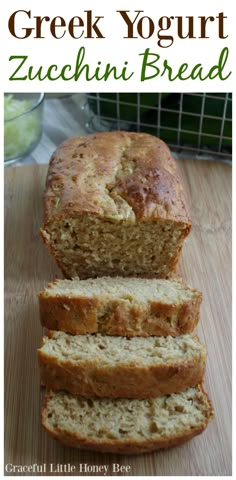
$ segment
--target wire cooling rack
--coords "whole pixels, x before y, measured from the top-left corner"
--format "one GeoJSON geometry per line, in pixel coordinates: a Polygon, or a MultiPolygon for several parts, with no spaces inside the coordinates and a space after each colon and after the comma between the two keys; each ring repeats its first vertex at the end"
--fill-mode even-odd
{"type": "Polygon", "coordinates": [[[86,108],[88,115],[87,127],[89,131],[119,130],[142,131],[159,137],[166,141],[172,150],[182,156],[191,152],[195,157],[206,158],[213,158],[217,157],[227,161],[232,161],[232,93],[226,93],[135,93],[92,93],[86,95],[86,108]]]}

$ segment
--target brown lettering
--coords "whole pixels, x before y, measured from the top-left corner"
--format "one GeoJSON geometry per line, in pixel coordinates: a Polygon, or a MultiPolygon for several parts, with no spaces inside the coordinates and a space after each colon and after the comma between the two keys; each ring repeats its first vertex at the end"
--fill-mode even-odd
{"type": "Polygon", "coordinates": [[[15,38],[22,39],[28,38],[31,34],[32,32],[32,28],[23,28],[23,32],[24,30],[25,32],[24,36],[19,36],[16,32],[16,24],[15,26],[16,15],[21,12],[25,14],[29,18],[31,18],[31,12],[29,11],[23,10],[19,10],[17,11],[16,11],[11,15],[9,19],[8,26],[10,32],[15,38]]]}
{"type": "Polygon", "coordinates": [[[194,17],[192,16],[188,16],[184,18],[188,19],[188,26],[187,30],[185,34],[183,32],[183,17],[178,16],[174,18],[177,18],[177,31],[179,38],[183,39],[190,38],[196,38],[194,35],[194,17]]]}
{"type": "Polygon", "coordinates": [[[228,37],[228,35],[224,35],[224,19],[228,18],[226,17],[228,16],[224,16],[223,12],[220,12],[218,16],[215,17],[219,19],[219,32],[218,30],[219,37],[220,39],[224,39],[228,37]]]}
{"type": "Polygon", "coordinates": [[[172,16],[170,17],[164,16],[159,18],[158,25],[159,29],[157,34],[158,40],[157,45],[163,48],[167,48],[171,46],[173,44],[174,38],[172,35],[164,35],[160,32],[164,31],[168,31],[171,26],[172,20],[174,20],[174,17],[172,16]],[[162,43],[162,40],[166,40],[170,42],[169,44],[164,46],[162,43]]]}
{"type": "Polygon", "coordinates": [[[62,34],[59,36],[57,32],[59,28],[67,26],[66,25],[66,23],[63,17],[57,16],[52,19],[50,27],[51,34],[52,34],[54,38],[58,39],[63,38],[66,32],[66,29],[64,29],[62,34]],[[58,24],[57,22],[58,20],[58,24]]]}
{"type": "Polygon", "coordinates": [[[127,36],[123,37],[124,38],[138,38],[138,37],[134,35],[134,25],[139,16],[143,11],[139,11],[135,10],[135,14],[136,12],[137,14],[133,21],[131,21],[130,16],[129,18],[128,13],[131,11],[116,11],[121,15],[125,22],[127,26],[127,36]]]}
{"type": "Polygon", "coordinates": [[[203,16],[199,16],[200,20],[200,31],[201,33],[199,38],[208,38],[210,37],[206,35],[206,25],[208,22],[208,21],[212,22],[216,19],[212,16],[208,17],[203,16]]]}
{"type": "Polygon", "coordinates": [[[76,28],[80,28],[84,26],[84,23],[81,17],[76,16],[72,18],[71,19],[68,26],[68,30],[70,34],[74,39],[78,39],[82,37],[84,33],[84,28],[77,37],[75,34],[75,30],[76,28]]]}
{"type": "Polygon", "coordinates": [[[92,10],[89,10],[84,12],[87,12],[87,35],[85,38],[105,38],[102,34],[100,30],[97,25],[100,19],[105,17],[97,16],[94,17],[96,18],[95,22],[92,22],[92,10]],[[95,34],[95,37],[93,35],[93,30],[95,34]]]}
{"type": "Polygon", "coordinates": [[[150,38],[153,34],[155,30],[155,26],[153,21],[150,17],[144,16],[138,21],[137,28],[137,30],[139,34],[142,38],[146,39],[150,38]],[[147,33],[145,36],[144,31],[144,20],[147,19],[147,23],[146,21],[147,27],[147,33]]]}

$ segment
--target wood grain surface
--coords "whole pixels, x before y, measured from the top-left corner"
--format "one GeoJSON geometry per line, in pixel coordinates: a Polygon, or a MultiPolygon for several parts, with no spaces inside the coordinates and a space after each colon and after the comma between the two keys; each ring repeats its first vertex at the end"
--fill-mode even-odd
{"type": "MultiPolygon", "coordinates": [[[[39,320],[37,292],[56,276],[61,276],[39,236],[39,228],[42,223],[42,199],[47,166],[31,166],[5,169],[5,468],[11,469],[11,465],[24,465],[35,470],[22,475],[71,475],[66,472],[50,472],[50,464],[76,466],[73,475],[87,475],[80,471],[86,464],[96,469],[109,465],[109,475],[113,475],[113,464],[129,466],[130,471],[119,475],[146,476],[158,475],[168,476],[231,475],[231,260],[231,167],[220,163],[185,160],[178,163],[192,213],[193,227],[190,237],[185,243],[179,271],[184,280],[203,292],[204,300],[201,310],[201,321],[198,331],[201,339],[208,347],[208,357],[205,386],[214,405],[215,419],[204,433],[187,444],[168,450],[140,456],[123,456],[84,452],[62,446],[46,434],[40,424],[40,412],[43,396],[43,390],[40,385],[36,353],[43,333],[39,320]]],[[[15,475],[5,470],[5,475],[15,475]]]]}

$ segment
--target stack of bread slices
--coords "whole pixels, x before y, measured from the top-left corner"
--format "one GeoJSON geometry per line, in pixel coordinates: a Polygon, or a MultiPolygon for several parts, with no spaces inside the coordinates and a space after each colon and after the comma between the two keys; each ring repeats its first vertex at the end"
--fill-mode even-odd
{"type": "Polygon", "coordinates": [[[205,370],[206,350],[193,333],[198,322],[200,305],[202,297],[201,293],[175,280],[102,277],[98,279],[78,280],[58,280],[50,284],[39,296],[42,325],[49,329],[38,352],[42,383],[50,390],[46,396],[42,414],[43,424],[49,433],[68,445],[105,451],[125,453],[139,453],[178,444],[201,432],[207,425],[212,416],[212,408],[201,386],[205,370]]]}
{"type": "Polygon", "coordinates": [[[41,379],[47,390],[42,411],[42,424],[50,434],[65,444],[83,449],[93,449],[98,451],[135,454],[169,447],[185,442],[204,430],[213,416],[212,406],[202,386],[206,363],[206,350],[196,335],[203,294],[172,277],[185,239],[192,227],[176,166],[167,146],[151,135],[122,132],[109,132],[68,140],[52,156],[49,168],[45,198],[45,224],[41,231],[43,238],[66,277],[71,279],[56,280],[39,293],[40,316],[42,325],[48,329],[38,353],[41,379]]]}

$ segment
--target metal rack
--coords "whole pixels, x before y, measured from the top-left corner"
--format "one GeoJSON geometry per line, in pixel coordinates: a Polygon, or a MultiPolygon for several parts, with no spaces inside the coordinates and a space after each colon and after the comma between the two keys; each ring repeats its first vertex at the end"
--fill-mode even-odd
{"type": "Polygon", "coordinates": [[[232,95],[228,93],[181,93],[177,94],[151,93],[92,93],[86,95],[86,109],[89,115],[87,125],[88,130],[93,131],[116,130],[145,131],[161,138],[168,143],[171,149],[180,156],[185,156],[190,153],[196,157],[208,159],[217,157],[227,161],[232,161],[232,95]]]}

